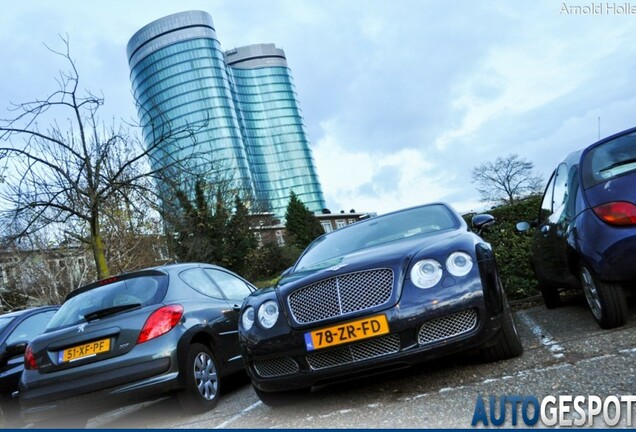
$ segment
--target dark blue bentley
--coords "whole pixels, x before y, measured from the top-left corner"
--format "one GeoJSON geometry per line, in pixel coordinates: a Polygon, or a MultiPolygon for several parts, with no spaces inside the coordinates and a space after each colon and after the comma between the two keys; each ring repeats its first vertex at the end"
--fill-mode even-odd
{"type": "MultiPolygon", "coordinates": [[[[290,397],[282,391],[296,390],[402,367],[427,359],[463,350],[478,349],[489,361],[521,355],[522,349],[497,271],[493,251],[479,236],[469,231],[463,219],[448,205],[438,203],[403,210],[362,221],[321,236],[312,243],[275,287],[259,290],[248,297],[242,307],[239,331],[244,360],[257,394],[267,405],[277,405],[290,397]]],[[[478,215],[472,221],[477,230],[495,221],[490,215],[478,215]]]]}
{"type": "MultiPolygon", "coordinates": [[[[582,150],[570,154],[557,167],[551,177],[545,192],[532,245],[532,261],[541,292],[547,307],[551,309],[560,305],[560,288],[582,288],[594,317],[602,328],[611,328],[623,325],[627,318],[627,308],[622,286],[636,283],[636,266],[633,261],[636,254],[636,127],[604,139],[582,150]]],[[[521,222],[517,228],[523,231],[530,228],[529,223],[521,222]]]]}

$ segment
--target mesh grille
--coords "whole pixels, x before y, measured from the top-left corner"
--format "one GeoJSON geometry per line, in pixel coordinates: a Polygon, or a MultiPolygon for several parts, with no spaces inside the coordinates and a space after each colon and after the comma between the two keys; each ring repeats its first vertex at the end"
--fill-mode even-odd
{"type": "Polygon", "coordinates": [[[418,341],[420,345],[424,345],[456,336],[469,332],[477,327],[478,319],[476,309],[470,309],[429,321],[423,324],[418,334],[418,341]]]}
{"type": "Polygon", "coordinates": [[[299,371],[299,367],[295,360],[289,357],[278,357],[269,359],[256,361],[254,363],[254,367],[260,377],[271,377],[287,375],[295,373],[299,371]]]}
{"type": "Polygon", "coordinates": [[[305,357],[312,370],[323,369],[360,361],[395,353],[400,350],[400,340],[399,335],[394,334],[345,346],[322,352],[322,351],[309,354],[305,357]]]}
{"type": "Polygon", "coordinates": [[[318,282],[296,291],[289,296],[289,306],[295,321],[301,324],[312,323],[330,318],[368,309],[388,302],[391,297],[393,285],[393,271],[389,269],[377,269],[367,271],[345,274],[318,282]]]}

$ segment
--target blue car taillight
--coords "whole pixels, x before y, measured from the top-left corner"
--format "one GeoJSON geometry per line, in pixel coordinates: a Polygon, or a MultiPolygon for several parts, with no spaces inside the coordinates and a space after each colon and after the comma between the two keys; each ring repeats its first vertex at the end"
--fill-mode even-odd
{"type": "Polygon", "coordinates": [[[38,368],[36,360],[31,347],[32,346],[28,345],[25,352],[24,357],[24,368],[28,370],[37,370],[38,368]]]}
{"type": "Polygon", "coordinates": [[[610,225],[623,226],[627,226],[636,225],[636,205],[630,202],[622,201],[612,202],[600,205],[593,208],[594,213],[602,220],[610,225]]]}

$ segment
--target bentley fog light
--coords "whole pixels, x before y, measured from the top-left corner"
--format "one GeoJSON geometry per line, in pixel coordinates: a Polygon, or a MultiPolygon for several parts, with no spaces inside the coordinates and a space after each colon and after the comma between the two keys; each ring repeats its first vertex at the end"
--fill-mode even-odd
{"type": "Polygon", "coordinates": [[[263,327],[268,329],[274,326],[278,318],[279,314],[279,310],[278,306],[276,302],[270,300],[266,302],[261,305],[258,311],[258,319],[260,323],[263,327]]]}
{"type": "Polygon", "coordinates": [[[413,282],[417,287],[426,289],[435,286],[440,281],[443,272],[441,264],[435,260],[431,259],[426,259],[418,262],[414,265],[411,271],[411,278],[413,282]]]}
{"type": "Polygon", "coordinates": [[[448,258],[446,262],[446,267],[449,272],[454,276],[459,277],[467,275],[471,270],[473,265],[473,261],[470,255],[464,252],[453,252],[448,258]]]}

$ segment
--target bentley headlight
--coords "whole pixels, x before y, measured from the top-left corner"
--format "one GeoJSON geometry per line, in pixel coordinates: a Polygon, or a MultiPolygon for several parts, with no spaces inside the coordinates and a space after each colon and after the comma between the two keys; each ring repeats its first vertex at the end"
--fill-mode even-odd
{"type": "Polygon", "coordinates": [[[417,287],[426,289],[435,286],[440,281],[443,272],[441,264],[435,260],[431,259],[425,259],[416,263],[411,270],[411,278],[413,282],[417,287]]]}
{"type": "Polygon", "coordinates": [[[277,320],[279,315],[279,310],[278,306],[276,302],[271,300],[267,301],[261,305],[258,311],[258,318],[259,322],[264,328],[268,329],[273,327],[277,320]]]}
{"type": "Polygon", "coordinates": [[[246,308],[242,315],[241,320],[242,325],[245,330],[249,331],[252,327],[254,323],[255,314],[254,312],[254,308],[250,306],[246,308]]]}
{"type": "Polygon", "coordinates": [[[473,266],[473,261],[470,255],[464,252],[458,252],[451,253],[446,262],[446,267],[450,274],[454,276],[459,277],[467,275],[471,270],[473,266]]]}

